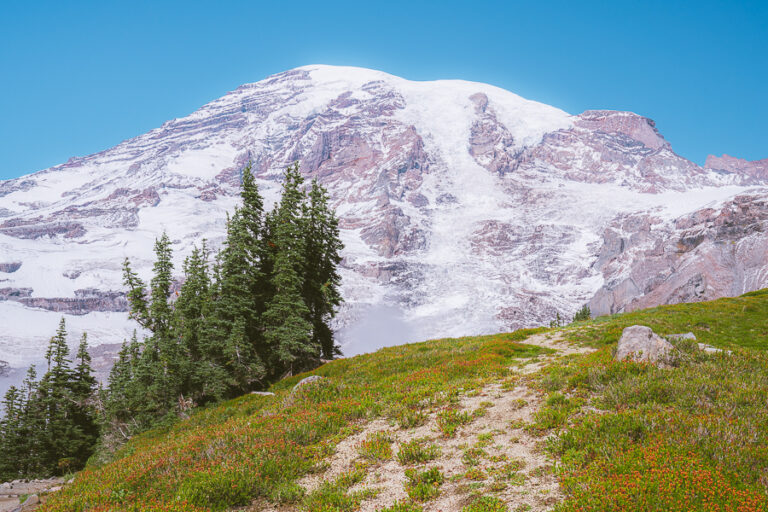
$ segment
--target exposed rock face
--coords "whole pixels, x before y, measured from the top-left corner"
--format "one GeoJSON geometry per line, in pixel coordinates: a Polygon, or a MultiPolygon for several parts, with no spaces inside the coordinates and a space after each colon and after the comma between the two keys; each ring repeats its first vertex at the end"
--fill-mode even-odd
{"type": "Polygon", "coordinates": [[[7,273],[12,273],[16,271],[21,267],[22,263],[20,262],[9,262],[7,263],[0,263],[0,272],[7,273]]]}
{"type": "Polygon", "coordinates": [[[592,312],[599,315],[640,309],[661,304],[703,301],[725,296],[732,296],[765,286],[768,254],[768,198],[764,195],[739,195],[715,208],[705,208],[671,220],[663,220],[651,214],[636,214],[617,219],[605,232],[603,245],[594,266],[603,273],[605,283],[589,303],[592,312]]]}
{"type": "Polygon", "coordinates": [[[637,362],[649,362],[661,366],[666,366],[673,356],[676,350],[673,345],[656,334],[649,327],[637,325],[625,327],[618,342],[615,360],[631,359],[637,362]]]}
{"type": "Polygon", "coordinates": [[[750,161],[726,155],[719,157],[713,155],[709,155],[706,160],[704,167],[710,169],[731,175],[740,176],[742,180],[748,181],[757,184],[761,184],[768,180],[768,159],[756,161],[750,161]]]}
{"type": "Polygon", "coordinates": [[[103,292],[95,289],[74,290],[75,297],[54,298],[32,297],[33,290],[29,288],[0,288],[0,300],[10,300],[18,302],[32,308],[38,308],[50,311],[75,315],[83,315],[95,311],[108,312],[128,312],[128,303],[124,292],[110,291],[103,292]]]}
{"type": "Polygon", "coordinates": [[[458,81],[412,82],[371,70],[310,65],[245,85],[189,115],[114,147],[19,179],[0,182],[0,256],[7,267],[1,267],[0,354],[14,366],[25,366],[32,354],[41,353],[61,314],[68,315],[74,334],[87,329],[94,343],[120,343],[137,326],[127,318],[120,265],[127,256],[144,279],[150,278],[153,240],[165,230],[172,234],[176,267],[204,237],[215,248],[223,239],[226,215],[237,205],[242,167],[250,160],[268,207],[278,198],[281,170],[298,159],[302,173],[327,187],[339,217],[343,242],[342,289],[346,302],[336,324],[341,330],[382,305],[400,312],[409,334],[392,334],[392,344],[422,338],[481,333],[546,324],[558,313],[567,317],[589,300],[593,312],[622,311],[659,303],[712,298],[768,286],[765,219],[766,182],[761,163],[712,160],[703,168],[675,154],[650,119],[628,112],[590,111],[574,116],[488,85],[458,81]]]}

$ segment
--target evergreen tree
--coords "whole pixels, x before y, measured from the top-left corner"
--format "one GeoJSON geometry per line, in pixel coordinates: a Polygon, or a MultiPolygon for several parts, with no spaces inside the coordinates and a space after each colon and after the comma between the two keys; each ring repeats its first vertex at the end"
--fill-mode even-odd
{"type": "Polygon", "coordinates": [[[589,306],[586,304],[584,304],[575,315],[573,319],[573,322],[588,320],[591,318],[591,312],[589,306]]]}
{"type": "Polygon", "coordinates": [[[3,416],[0,420],[0,481],[7,481],[23,476],[20,471],[19,462],[28,455],[25,451],[25,440],[23,436],[23,426],[22,421],[25,404],[22,392],[14,386],[11,386],[6,393],[2,405],[3,416]]]}
{"type": "Polygon", "coordinates": [[[263,203],[249,165],[243,170],[242,205],[227,222],[227,237],[218,259],[214,272],[216,278],[212,290],[211,313],[206,325],[206,338],[212,350],[225,369],[229,391],[233,395],[261,386],[266,375],[265,363],[266,349],[263,337],[262,315],[269,292],[269,281],[263,267],[265,261],[263,203]]]}
{"type": "Polygon", "coordinates": [[[19,444],[17,448],[18,453],[24,454],[17,459],[17,470],[20,475],[27,476],[34,476],[43,474],[45,465],[43,450],[45,439],[46,419],[41,402],[38,397],[39,385],[35,366],[30,366],[22,384],[21,393],[21,398],[23,405],[20,416],[19,444]]]}
{"type": "Polygon", "coordinates": [[[97,387],[97,383],[92,371],[90,354],[88,353],[87,334],[83,333],[76,356],[76,365],[72,374],[71,387],[74,408],[72,421],[78,430],[79,436],[72,440],[72,450],[74,466],[78,468],[84,466],[89,456],[93,453],[93,449],[99,437],[100,431],[94,399],[97,387]]]}
{"type": "Polygon", "coordinates": [[[209,253],[204,240],[201,248],[194,247],[192,254],[185,259],[183,268],[185,278],[178,297],[174,305],[175,332],[183,347],[184,354],[180,369],[182,374],[181,395],[198,404],[220,399],[226,394],[226,373],[216,356],[219,350],[210,343],[205,334],[206,322],[212,309],[211,302],[213,288],[208,264],[209,253]]]}
{"type": "Polygon", "coordinates": [[[151,329],[146,289],[146,285],[131,268],[129,260],[126,258],[123,264],[123,283],[128,288],[127,299],[130,306],[129,317],[135,320],[144,328],[151,329]]]}
{"type": "Polygon", "coordinates": [[[341,260],[339,253],[343,246],[340,238],[337,218],[329,206],[327,192],[313,179],[309,197],[305,226],[305,263],[303,296],[307,305],[312,326],[312,345],[320,345],[324,359],[331,359],[340,354],[339,347],[334,343],[332,330],[329,324],[342,300],[339,288],[341,279],[337,271],[337,267],[341,260]]]}
{"type": "Polygon", "coordinates": [[[58,470],[58,465],[60,461],[65,465],[71,441],[80,435],[73,423],[73,403],[71,392],[72,373],[70,368],[69,351],[66,341],[66,333],[65,322],[62,317],[55,336],[51,338],[46,354],[48,369],[41,380],[36,398],[31,403],[39,406],[45,419],[45,426],[41,440],[40,452],[44,473],[55,474],[58,470]]]}
{"type": "Polygon", "coordinates": [[[301,188],[303,181],[297,163],[285,170],[282,195],[273,215],[269,217],[275,247],[273,273],[271,281],[274,293],[268,304],[263,317],[266,342],[272,352],[270,372],[273,377],[278,377],[285,372],[295,373],[306,367],[319,356],[320,348],[313,340],[309,309],[302,295],[304,282],[303,273],[306,266],[305,221],[302,215],[302,206],[305,201],[305,194],[301,188]]]}
{"type": "Polygon", "coordinates": [[[173,333],[174,322],[173,308],[170,301],[173,268],[171,244],[167,234],[163,233],[161,237],[155,241],[154,251],[156,256],[148,301],[145,284],[131,269],[128,260],[124,265],[124,282],[129,287],[128,298],[131,309],[131,315],[138,323],[151,331],[152,335],[146,339],[138,357],[133,363],[132,377],[127,394],[132,409],[127,413],[142,429],[152,424],[152,418],[159,418],[174,410],[179,396],[184,378],[182,371],[184,354],[179,340],[173,333]]]}

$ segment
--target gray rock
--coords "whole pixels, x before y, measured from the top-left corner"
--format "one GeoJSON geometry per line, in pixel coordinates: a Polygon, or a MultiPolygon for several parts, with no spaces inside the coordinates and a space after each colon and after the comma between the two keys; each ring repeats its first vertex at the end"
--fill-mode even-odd
{"type": "Polygon", "coordinates": [[[687,332],[689,333],[671,334],[665,336],[669,339],[680,340],[697,340],[696,336],[691,332],[687,332]]]}
{"type": "Polygon", "coordinates": [[[673,345],[656,334],[647,326],[636,325],[628,327],[623,330],[622,335],[618,342],[617,351],[615,357],[616,360],[623,360],[628,358],[638,362],[644,361],[653,363],[661,367],[666,366],[670,359],[673,357],[676,350],[673,345]]]}
{"type": "Polygon", "coordinates": [[[720,349],[710,345],[701,343],[696,344],[700,350],[706,353],[714,354],[715,353],[724,353],[728,355],[732,355],[732,351],[720,349]]]}
{"type": "Polygon", "coordinates": [[[37,494],[33,494],[28,496],[26,500],[21,504],[21,510],[30,510],[40,503],[40,500],[37,494]]]}
{"type": "Polygon", "coordinates": [[[274,393],[272,392],[254,391],[250,394],[261,396],[274,396],[274,393]]]}
{"type": "Polygon", "coordinates": [[[303,379],[296,384],[293,389],[292,392],[294,392],[300,388],[301,387],[305,385],[325,379],[326,378],[318,375],[313,375],[303,379]]]}

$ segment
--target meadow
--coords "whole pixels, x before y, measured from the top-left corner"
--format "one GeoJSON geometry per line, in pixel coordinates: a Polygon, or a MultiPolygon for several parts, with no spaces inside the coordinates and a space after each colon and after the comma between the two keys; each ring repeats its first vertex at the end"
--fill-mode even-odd
{"type": "MultiPolygon", "coordinates": [[[[375,489],[359,489],[359,482],[384,459],[398,460],[408,471],[405,485],[409,498],[382,510],[414,512],[429,508],[429,501],[450,484],[439,471],[425,465],[440,454],[441,445],[475,417],[456,407],[460,397],[469,396],[492,384],[524,383],[541,395],[541,406],[529,422],[511,425],[541,439],[541,447],[551,458],[564,498],[553,507],[558,511],[689,510],[748,512],[768,509],[768,290],[705,303],[675,305],[580,322],[558,329],[530,329],[504,334],[429,341],[382,349],[375,353],[334,361],[310,372],[327,378],[292,392],[294,385],[306,375],[297,375],[273,385],[274,396],[250,395],[196,411],[189,419],[137,436],[102,463],[93,462],[65,489],[50,496],[42,511],[220,511],[245,506],[265,506],[308,511],[351,512],[376,493],[375,489]],[[659,369],[653,365],[614,361],[611,355],[623,327],[635,324],[649,325],[659,334],[694,332],[699,341],[730,350],[732,354],[705,354],[689,341],[675,341],[681,355],[675,368],[659,369]],[[414,442],[393,454],[388,435],[371,436],[358,446],[359,459],[353,469],[309,492],[298,483],[302,478],[323,472],[338,443],[362,430],[369,421],[384,418],[395,432],[416,428],[430,415],[438,420],[434,441],[414,442]],[[547,356],[552,350],[524,343],[531,334],[560,336],[574,344],[595,348],[593,352],[554,359],[538,371],[524,375],[514,370],[521,362],[547,356]]],[[[489,476],[510,462],[487,456],[482,470],[472,467],[466,512],[518,510],[499,498],[502,487],[489,476]]],[[[464,450],[468,468],[484,457],[482,443],[464,450]]]]}

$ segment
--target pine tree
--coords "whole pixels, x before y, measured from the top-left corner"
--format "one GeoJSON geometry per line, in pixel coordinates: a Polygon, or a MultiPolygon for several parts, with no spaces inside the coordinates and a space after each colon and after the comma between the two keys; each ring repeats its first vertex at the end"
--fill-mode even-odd
{"type": "Polygon", "coordinates": [[[129,260],[126,258],[123,264],[123,283],[128,288],[127,299],[130,306],[129,317],[135,319],[143,328],[151,329],[149,313],[149,307],[147,299],[146,285],[131,268],[129,260]]]}
{"type": "Polygon", "coordinates": [[[312,325],[312,343],[321,347],[324,359],[331,359],[340,354],[339,347],[334,343],[332,330],[329,324],[342,300],[339,290],[341,279],[337,271],[337,267],[341,260],[339,253],[343,247],[340,237],[337,218],[329,206],[327,192],[313,179],[306,216],[305,231],[305,265],[303,295],[310,312],[310,318],[312,325]]]}
{"type": "Polygon", "coordinates": [[[29,366],[21,390],[21,398],[23,405],[19,422],[20,424],[18,453],[24,454],[17,461],[19,474],[27,476],[43,475],[45,463],[43,455],[43,448],[45,440],[46,417],[38,393],[40,389],[35,366],[29,366]]]}
{"type": "Polygon", "coordinates": [[[212,287],[211,313],[206,323],[206,339],[215,360],[220,361],[226,372],[226,380],[231,396],[263,385],[266,374],[265,363],[266,349],[263,337],[262,314],[265,308],[265,303],[270,294],[268,275],[264,270],[265,255],[263,203],[249,165],[243,171],[242,204],[227,221],[227,236],[214,270],[215,281],[212,287]]]}
{"type": "Polygon", "coordinates": [[[269,217],[271,223],[272,241],[275,247],[273,273],[271,282],[274,292],[263,316],[266,342],[272,352],[270,372],[274,378],[285,372],[294,373],[304,368],[319,356],[320,347],[313,343],[309,309],[302,295],[304,282],[303,275],[305,267],[305,220],[302,216],[302,206],[305,201],[305,194],[301,188],[303,181],[297,163],[285,170],[282,195],[280,202],[276,207],[274,214],[269,217]]]}
{"type": "Polygon", "coordinates": [[[173,269],[171,243],[165,232],[161,237],[155,241],[154,251],[156,256],[148,301],[145,285],[130,268],[130,264],[126,261],[124,265],[124,281],[129,288],[128,297],[131,308],[131,315],[138,323],[151,331],[152,335],[144,341],[140,355],[134,363],[132,379],[129,385],[128,399],[132,408],[129,414],[133,420],[144,427],[149,426],[152,418],[161,417],[174,410],[182,386],[183,354],[180,341],[174,334],[173,308],[170,302],[173,269]]]}
{"type": "Polygon", "coordinates": [[[205,334],[205,326],[212,309],[212,285],[208,262],[209,253],[204,240],[200,249],[195,247],[184,263],[184,281],[174,306],[175,331],[183,346],[184,356],[180,369],[182,374],[181,395],[198,404],[220,399],[226,394],[226,373],[216,356],[218,351],[208,341],[205,334]]]}
{"type": "Polygon", "coordinates": [[[585,303],[577,312],[573,318],[573,322],[588,320],[591,318],[591,312],[589,306],[585,303]]]}
{"type": "Polygon", "coordinates": [[[99,438],[100,430],[97,418],[97,413],[94,401],[97,383],[91,367],[91,358],[87,348],[87,334],[83,333],[76,356],[77,363],[73,372],[70,386],[74,403],[72,422],[77,427],[79,436],[72,440],[70,452],[74,461],[74,467],[78,468],[84,466],[88,458],[93,452],[94,447],[99,438]]]}
{"type": "Polygon", "coordinates": [[[24,446],[22,417],[25,406],[25,402],[22,392],[14,386],[11,386],[6,393],[2,405],[2,419],[0,419],[0,481],[7,481],[16,479],[22,476],[19,465],[19,461],[23,460],[27,455],[24,450],[24,446]]]}

